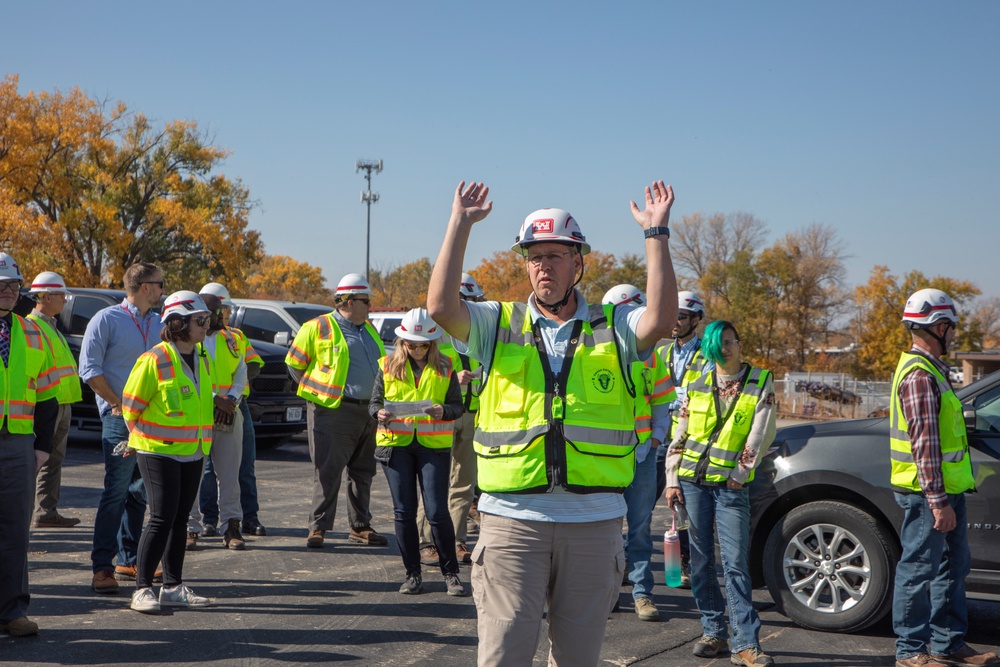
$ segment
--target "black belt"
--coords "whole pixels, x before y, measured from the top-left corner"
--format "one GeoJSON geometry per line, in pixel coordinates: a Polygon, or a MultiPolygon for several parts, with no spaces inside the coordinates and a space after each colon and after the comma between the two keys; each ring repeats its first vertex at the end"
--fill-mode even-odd
{"type": "Polygon", "coordinates": [[[341,399],[342,402],[351,404],[362,405],[368,405],[371,401],[357,399],[344,396],[341,399]]]}

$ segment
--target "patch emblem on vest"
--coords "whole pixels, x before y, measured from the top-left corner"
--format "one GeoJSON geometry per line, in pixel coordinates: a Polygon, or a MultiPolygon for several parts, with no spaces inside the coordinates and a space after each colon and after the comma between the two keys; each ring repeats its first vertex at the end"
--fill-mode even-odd
{"type": "Polygon", "coordinates": [[[191,393],[191,391],[190,387],[183,385],[180,388],[182,396],[183,395],[187,395],[191,393]]]}
{"type": "Polygon", "coordinates": [[[741,411],[737,411],[733,416],[734,423],[737,425],[743,425],[747,420],[747,414],[741,411]]]}
{"type": "Polygon", "coordinates": [[[615,377],[613,373],[606,369],[600,369],[593,374],[592,379],[592,383],[595,388],[602,393],[607,394],[613,392],[615,381],[615,377]]]}
{"type": "Polygon", "coordinates": [[[228,346],[228,348],[233,356],[238,357],[239,353],[237,338],[233,337],[226,336],[225,338],[228,346]]]}

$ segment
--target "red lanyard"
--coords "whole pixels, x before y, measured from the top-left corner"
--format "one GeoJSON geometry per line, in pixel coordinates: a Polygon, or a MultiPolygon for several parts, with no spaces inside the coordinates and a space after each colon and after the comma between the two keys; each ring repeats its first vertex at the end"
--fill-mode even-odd
{"type": "Polygon", "coordinates": [[[120,304],[122,309],[130,316],[143,339],[144,343],[144,347],[148,347],[148,337],[151,325],[151,321],[148,317],[145,318],[146,324],[146,329],[144,331],[136,318],[128,308],[124,304],[120,304]]]}

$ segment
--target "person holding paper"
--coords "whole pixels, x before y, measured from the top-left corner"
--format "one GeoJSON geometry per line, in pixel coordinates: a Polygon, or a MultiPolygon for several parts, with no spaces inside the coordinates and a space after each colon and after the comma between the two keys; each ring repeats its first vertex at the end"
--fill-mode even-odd
{"type": "Polygon", "coordinates": [[[462,396],[450,359],[442,354],[437,343],[443,332],[424,309],[413,309],[407,313],[395,331],[397,337],[392,355],[381,357],[368,412],[378,422],[375,459],[381,463],[388,482],[393,501],[396,536],[406,573],[400,594],[418,594],[423,590],[417,522],[417,485],[418,479],[427,518],[439,556],[439,564],[449,596],[464,596],[468,594],[458,575],[459,569],[455,545],[455,531],[448,509],[450,453],[454,438],[454,422],[463,412],[462,396]],[[424,403],[423,414],[414,414],[420,403],[424,403]]]}

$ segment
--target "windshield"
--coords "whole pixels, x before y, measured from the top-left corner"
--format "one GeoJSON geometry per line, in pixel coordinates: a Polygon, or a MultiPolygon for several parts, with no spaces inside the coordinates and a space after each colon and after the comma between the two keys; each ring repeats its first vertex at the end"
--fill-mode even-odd
{"type": "Polygon", "coordinates": [[[955,394],[960,400],[964,402],[966,398],[981,391],[983,388],[993,384],[1000,380],[1000,370],[978,380],[972,383],[955,390],[955,394]]]}
{"type": "Polygon", "coordinates": [[[331,312],[332,307],[317,305],[298,305],[285,308],[286,312],[297,322],[301,325],[324,314],[331,312]]]}

